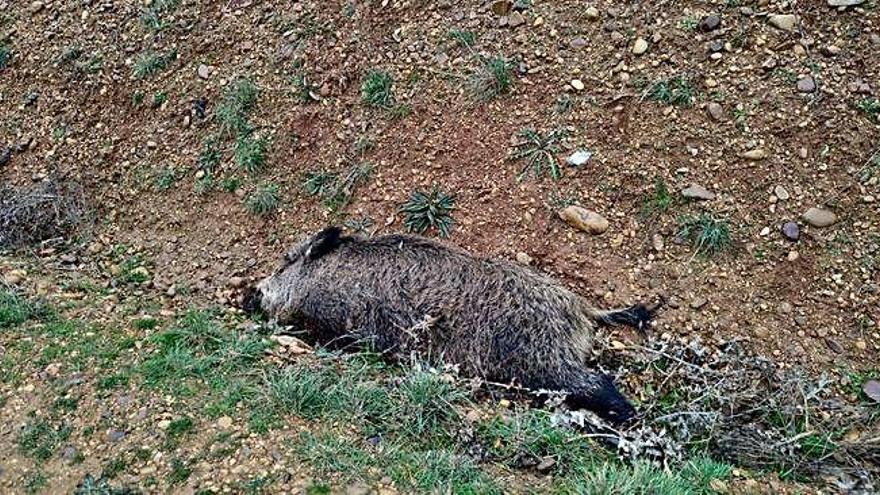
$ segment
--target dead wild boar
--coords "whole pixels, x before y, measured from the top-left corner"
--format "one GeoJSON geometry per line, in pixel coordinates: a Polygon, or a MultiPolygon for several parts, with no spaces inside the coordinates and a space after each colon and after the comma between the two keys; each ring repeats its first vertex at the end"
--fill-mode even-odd
{"type": "Polygon", "coordinates": [[[245,295],[242,306],[249,312],[261,311],[278,323],[306,328],[317,342],[351,345],[361,344],[389,356],[407,356],[413,353],[430,363],[458,364],[463,374],[501,383],[513,383],[535,390],[541,389],[565,392],[570,406],[589,409],[615,424],[630,419],[636,412],[607,375],[587,368],[597,324],[630,325],[643,329],[656,309],[639,305],[620,311],[601,311],[551,279],[517,263],[478,258],[458,249],[421,237],[409,235],[388,235],[372,238],[343,236],[340,228],[329,227],[287,252],[280,267],[245,295]]]}

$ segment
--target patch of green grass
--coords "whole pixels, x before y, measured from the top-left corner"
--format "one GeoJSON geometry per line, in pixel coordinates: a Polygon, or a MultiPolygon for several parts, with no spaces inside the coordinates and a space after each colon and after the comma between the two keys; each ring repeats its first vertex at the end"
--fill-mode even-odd
{"type": "Polygon", "coordinates": [[[42,492],[48,483],[48,479],[44,472],[40,470],[35,470],[26,475],[23,480],[23,485],[27,494],[36,494],[42,492]]]}
{"type": "Polygon", "coordinates": [[[723,463],[702,455],[698,455],[686,463],[683,467],[680,472],[681,477],[689,481],[693,484],[695,493],[702,495],[708,495],[718,492],[710,487],[713,480],[718,480],[722,481],[728,479],[732,474],[733,468],[730,464],[723,463]]]}
{"type": "Polygon", "coordinates": [[[195,424],[192,418],[185,416],[171,421],[166,431],[166,437],[162,447],[166,450],[173,450],[177,448],[181,439],[186,435],[193,432],[195,424]]]}
{"type": "Polygon", "coordinates": [[[559,143],[566,135],[565,130],[555,130],[543,135],[532,129],[523,129],[517,135],[522,139],[515,148],[511,158],[524,160],[526,164],[525,168],[519,173],[517,179],[522,180],[530,175],[539,179],[546,169],[553,179],[558,179],[563,175],[556,155],[559,151],[559,143]]]}
{"type": "Polygon", "coordinates": [[[56,450],[60,447],[61,443],[65,441],[69,438],[71,431],[66,425],[54,426],[44,419],[31,418],[25,425],[19,433],[17,439],[17,444],[20,451],[24,454],[40,462],[45,462],[54,456],[56,450]]]}
{"type": "Polygon", "coordinates": [[[324,483],[315,483],[308,486],[305,491],[306,495],[330,495],[333,493],[331,487],[324,483]]]}
{"type": "Polygon", "coordinates": [[[221,180],[220,185],[222,190],[228,193],[233,193],[240,188],[242,184],[240,179],[233,177],[228,177],[221,180]]]}
{"type": "Polygon", "coordinates": [[[554,425],[548,411],[529,409],[512,417],[497,417],[480,425],[478,431],[483,444],[487,447],[488,453],[495,459],[514,469],[536,464],[546,457],[552,458],[556,463],[553,469],[559,474],[581,473],[596,460],[596,447],[580,437],[576,431],[563,427],[554,425]]]}
{"type": "Polygon", "coordinates": [[[695,17],[691,16],[684,17],[679,23],[679,27],[683,30],[688,31],[692,31],[696,30],[696,29],[699,24],[699,20],[695,17]]]}
{"type": "Polygon", "coordinates": [[[266,216],[275,212],[281,206],[281,199],[279,193],[279,187],[274,184],[263,184],[245,198],[244,203],[248,212],[258,216],[266,216]]]}
{"type": "Polygon", "coordinates": [[[856,103],[856,108],[866,114],[872,120],[880,122],[880,99],[873,97],[867,97],[860,100],[856,103]]]}
{"type": "Polygon", "coordinates": [[[683,75],[679,75],[669,79],[660,81],[651,86],[647,93],[647,97],[651,99],[667,105],[672,105],[686,107],[690,106],[694,103],[696,96],[696,90],[690,83],[687,77],[683,75]]]}
{"type": "Polygon", "coordinates": [[[693,484],[679,475],[667,473],[647,463],[638,462],[633,465],[625,465],[612,461],[608,461],[603,464],[594,466],[585,472],[582,476],[563,478],[556,488],[557,493],[589,495],[628,494],[660,494],[693,495],[700,492],[696,490],[693,484]]]}
{"type": "Polygon", "coordinates": [[[153,94],[152,99],[152,108],[158,108],[162,106],[168,100],[168,96],[167,92],[161,91],[153,94]]]}
{"type": "Polygon", "coordinates": [[[213,172],[217,167],[219,165],[222,158],[222,151],[220,147],[219,139],[215,136],[208,136],[203,142],[203,146],[197,161],[199,167],[206,172],[213,172]]]}
{"type": "Polygon", "coordinates": [[[166,191],[172,188],[176,182],[178,177],[176,169],[170,167],[166,167],[160,170],[155,180],[155,184],[158,191],[166,191]]]}
{"type": "Polygon", "coordinates": [[[153,330],[158,326],[159,322],[157,319],[151,316],[144,316],[136,319],[133,323],[133,327],[140,330],[153,330]]]}
{"type": "Polygon", "coordinates": [[[357,188],[366,182],[374,170],[371,164],[364,162],[355,164],[349,167],[343,176],[325,171],[319,171],[307,172],[303,184],[303,188],[307,194],[320,197],[324,206],[332,213],[342,212],[350,203],[357,188]]]}
{"type": "Polygon", "coordinates": [[[727,221],[707,213],[696,216],[688,216],[681,219],[678,232],[678,237],[692,242],[697,255],[706,256],[717,255],[731,247],[732,243],[730,228],[727,221]]]}
{"type": "Polygon", "coordinates": [[[508,92],[513,84],[512,65],[503,57],[497,56],[489,58],[481,58],[480,64],[477,69],[473,72],[469,78],[469,90],[471,95],[479,101],[488,101],[508,92]]]}
{"type": "Polygon", "coordinates": [[[472,460],[464,456],[445,450],[431,450],[420,452],[402,450],[392,455],[391,461],[386,464],[390,476],[397,486],[416,493],[443,493],[500,495],[504,492],[488,474],[478,468],[472,460]]]}
{"type": "Polygon", "coordinates": [[[457,43],[461,48],[469,49],[475,45],[476,41],[476,35],[473,31],[454,29],[456,30],[451,30],[447,33],[447,37],[457,43]]]}
{"type": "Polygon", "coordinates": [[[655,180],[654,191],[643,201],[642,208],[642,216],[650,216],[668,211],[672,206],[674,202],[673,196],[663,178],[658,176],[655,180]]]}
{"type": "Polygon", "coordinates": [[[221,131],[225,135],[241,136],[250,134],[252,129],[247,117],[256,105],[259,88],[248,78],[239,78],[232,82],[226,90],[222,99],[215,112],[221,131]]]}
{"type": "Polygon", "coordinates": [[[162,71],[172,62],[177,59],[177,53],[175,49],[166,53],[161,53],[149,52],[142,55],[138,58],[134,65],[133,74],[136,79],[141,79],[155,75],[162,71]]]}
{"type": "Polygon", "coordinates": [[[435,185],[430,192],[424,192],[420,190],[415,191],[405,203],[399,209],[405,216],[404,225],[408,231],[423,234],[430,229],[436,229],[441,237],[448,237],[454,221],[452,214],[455,209],[455,197],[441,191],[435,185]]]}
{"type": "Polygon", "coordinates": [[[565,94],[558,98],[554,105],[553,111],[557,114],[561,115],[570,113],[574,108],[577,103],[575,97],[565,94]]]}
{"type": "Polygon", "coordinates": [[[266,164],[266,156],[268,145],[268,140],[264,138],[256,138],[248,134],[238,136],[234,155],[237,166],[244,171],[253,174],[262,170],[266,164]]]}
{"type": "Polygon", "coordinates": [[[179,6],[180,0],[153,0],[148,7],[142,9],[139,18],[143,26],[149,30],[155,32],[159,32],[167,28],[168,24],[165,16],[169,14],[179,6]]]}
{"type": "Polygon", "coordinates": [[[110,460],[103,465],[101,473],[101,478],[106,479],[112,479],[124,472],[128,467],[127,461],[121,457],[117,457],[110,460]]]}
{"type": "Polygon", "coordinates": [[[79,397],[60,397],[52,403],[51,409],[56,412],[69,412],[74,411],[77,409],[79,402],[79,397]]]}
{"type": "Polygon", "coordinates": [[[26,322],[31,316],[30,308],[26,299],[9,289],[5,288],[0,288],[0,329],[4,329],[16,327],[26,322]]]}
{"type": "Polygon", "coordinates": [[[307,431],[300,434],[294,447],[297,456],[316,471],[317,476],[326,476],[332,474],[341,475],[348,480],[357,479],[365,479],[367,475],[366,470],[374,461],[373,456],[355,441],[327,432],[316,433],[307,431]]]}
{"type": "Polygon", "coordinates": [[[272,402],[285,412],[294,414],[305,419],[314,419],[323,415],[328,409],[328,402],[334,398],[329,392],[338,377],[327,369],[316,369],[306,366],[292,366],[274,373],[268,377],[268,389],[272,402]]]}
{"type": "Polygon", "coordinates": [[[361,89],[362,101],[366,104],[370,106],[386,109],[390,109],[394,106],[395,100],[393,89],[394,82],[390,73],[383,69],[374,69],[367,72],[362,81],[361,89]]]}
{"type": "Polygon", "coordinates": [[[122,371],[109,375],[100,377],[96,385],[98,390],[110,390],[125,387],[130,383],[130,373],[127,371],[122,371]]]}
{"type": "Polygon", "coordinates": [[[144,95],[142,91],[137,90],[132,93],[131,98],[131,103],[133,106],[138,107],[142,105],[144,101],[144,95]]]}
{"type": "Polygon", "coordinates": [[[178,458],[173,458],[170,463],[170,471],[167,476],[168,483],[173,486],[181,484],[187,481],[193,472],[193,469],[189,463],[178,458]]]}

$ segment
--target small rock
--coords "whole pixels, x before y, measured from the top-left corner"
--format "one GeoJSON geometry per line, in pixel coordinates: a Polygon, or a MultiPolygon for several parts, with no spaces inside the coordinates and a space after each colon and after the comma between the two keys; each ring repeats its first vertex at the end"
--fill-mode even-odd
{"type": "Polygon", "coordinates": [[[588,20],[593,21],[597,20],[600,18],[600,14],[598,9],[593,6],[589,6],[585,11],[585,15],[588,20]]]}
{"type": "Polygon", "coordinates": [[[217,426],[220,428],[225,429],[229,429],[233,424],[233,419],[227,416],[223,416],[217,419],[217,426]]]}
{"type": "Polygon", "coordinates": [[[513,4],[511,0],[497,0],[491,5],[492,12],[496,15],[500,16],[504,16],[508,14],[511,10],[513,4]]]}
{"type": "Polygon", "coordinates": [[[835,223],[837,219],[836,215],[832,212],[821,208],[812,207],[805,212],[802,216],[803,219],[812,226],[820,228],[827,227],[835,223]]]}
{"type": "Polygon", "coordinates": [[[772,26],[785,31],[793,31],[798,24],[799,20],[798,16],[791,14],[776,14],[769,16],[768,21],[772,26]]]}
{"type": "Polygon", "coordinates": [[[723,108],[719,103],[715,102],[711,102],[707,104],[707,110],[711,118],[717,121],[723,120],[724,116],[723,108]]]}
{"type": "Polygon", "coordinates": [[[863,340],[860,340],[856,341],[855,345],[858,350],[863,351],[867,349],[867,343],[863,340]]]}
{"type": "Polygon", "coordinates": [[[240,288],[244,286],[246,281],[244,278],[240,277],[231,277],[229,280],[229,285],[234,288],[240,288]]]}
{"type": "Polygon", "coordinates": [[[790,199],[790,195],[786,189],[782,186],[781,185],[777,185],[774,189],[774,193],[776,197],[780,200],[786,200],[790,199]]]}
{"type": "Polygon", "coordinates": [[[525,23],[525,19],[523,15],[519,12],[514,12],[508,16],[508,25],[513,28],[515,28],[525,23]]]}
{"type": "Polygon", "coordinates": [[[757,161],[765,159],[767,155],[766,154],[765,150],[761,149],[755,149],[744,152],[741,156],[744,158],[753,161],[757,161]]]}
{"type": "Polygon", "coordinates": [[[701,297],[697,297],[691,301],[690,306],[693,309],[699,309],[706,305],[708,301],[707,300],[707,299],[701,297]]]}
{"type": "Polygon", "coordinates": [[[197,69],[197,75],[202,79],[207,79],[210,77],[211,71],[210,67],[204,64],[200,64],[198,68],[197,69]]]}
{"type": "Polygon", "coordinates": [[[632,48],[632,53],[635,55],[641,55],[645,53],[648,49],[648,43],[645,39],[640,37],[635,42],[632,48]]]}
{"type": "Polygon", "coordinates": [[[585,165],[592,157],[592,152],[584,150],[578,150],[572,154],[566,159],[566,163],[571,166],[578,167],[585,165]]]}
{"type": "Polygon", "coordinates": [[[837,354],[841,354],[845,351],[842,345],[835,340],[829,337],[825,337],[824,341],[827,347],[833,352],[837,354]]]}
{"type": "Polygon", "coordinates": [[[703,187],[696,184],[692,184],[680,192],[685,198],[703,200],[711,200],[717,196],[703,187]]]}
{"type": "Polygon", "coordinates": [[[12,149],[7,146],[2,146],[0,149],[0,167],[5,166],[11,160],[12,154],[12,149]]]}
{"type": "Polygon", "coordinates": [[[861,5],[865,0],[828,0],[828,5],[832,7],[847,7],[861,5]]]}
{"type": "Polygon", "coordinates": [[[44,7],[44,3],[40,1],[35,1],[30,4],[30,13],[33,14],[39,13],[44,7]]]}
{"type": "Polygon", "coordinates": [[[793,262],[799,259],[799,253],[796,251],[790,251],[787,256],[787,260],[790,262],[793,262]]]}
{"type": "Polygon", "coordinates": [[[160,420],[157,424],[157,427],[161,430],[166,430],[170,425],[171,421],[166,419],[162,419],[164,420],[160,420]]]}
{"type": "Polygon", "coordinates": [[[799,92],[806,93],[811,93],[815,92],[817,87],[815,80],[812,76],[807,76],[797,81],[797,88],[799,92]]]}
{"type": "Polygon", "coordinates": [[[544,21],[543,17],[537,17],[533,22],[533,27],[540,27],[542,24],[543,26],[544,21]]]}
{"type": "Polygon", "coordinates": [[[874,380],[869,380],[863,384],[863,392],[870,398],[876,402],[880,403],[880,381],[874,380]]]}
{"type": "Polygon", "coordinates": [[[712,31],[716,29],[720,26],[721,20],[720,16],[717,14],[710,14],[710,15],[703,17],[698,24],[697,29],[703,32],[707,32],[712,31]]]}
{"type": "Polygon", "coordinates": [[[67,461],[71,461],[77,457],[78,450],[73,445],[68,445],[63,448],[62,453],[62,459],[67,461]]]}
{"type": "Polygon", "coordinates": [[[551,470],[555,465],[557,461],[553,458],[548,456],[543,458],[540,463],[536,466],[536,470],[540,472],[547,472],[551,470]]]}
{"type": "Polygon", "coordinates": [[[520,253],[517,253],[515,258],[517,262],[518,262],[524,265],[530,265],[532,261],[532,259],[528,254],[523,252],[518,252],[520,253]]]}
{"type": "Polygon", "coordinates": [[[69,264],[68,265],[76,263],[78,259],[75,253],[65,253],[60,257],[60,261],[65,264],[69,264]]]}
{"type": "Polygon", "coordinates": [[[571,48],[576,49],[580,49],[586,47],[588,43],[587,40],[581,37],[577,37],[577,38],[572,39],[569,44],[571,48]]]}
{"type": "Polygon", "coordinates": [[[584,90],[585,86],[583,82],[579,79],[573,79],[570,83],[571,87],[575,89],[576,91],[580,91],[584,90]]]}
{"type": "Polygon", "coordinates": [[[114,443],[122,440],[125,436],[125,432],[121,430],[114,429],[110,429],[107,434],[109,441],[114,443]]]}
{"type": "Polygon", "coordinates": [[[782,232],[785,237],[789,240],[794,241],[798,241],[800,233],[798,224],[795,222],[785,222],[782,227],[782,232]]]}
{"type": "Polygon", "coordinates": [[[769,337],[770,336],[770,332],[764,327],[756,327],[753,332],[756,337],[764,339],[769,337]]]}
{"type": "Polygon", "coordinates": [[[652,245],[655,251],[659,253],[663,251],[664,247],[664,240],[662,234],[657,233],[652,236],[652,245]]]}
{"type": "Polygon", "coordinates": [[[609,227],[609,222],[599,214],[581,207],[572,205],[558,212],[559,217],[569,225],[580,230],[593,234],[600,234],[606,231],[609,227]]]}
{"type": "Polygon", "coordinates": [[[370,489],[368,485],[360,481],[348,486],[345,491],[345,495],[367,495],[370,493],[370,489]]]}

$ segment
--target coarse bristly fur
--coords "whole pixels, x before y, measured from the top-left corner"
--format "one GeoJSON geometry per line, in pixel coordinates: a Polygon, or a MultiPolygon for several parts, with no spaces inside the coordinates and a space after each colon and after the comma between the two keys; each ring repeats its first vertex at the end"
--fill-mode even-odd
{"type": "Polygon", "coordinates": [[[644,328],[654,311],[639,305],[622,311],[600,311],[590,306],[586,301],[549,278],[517,263],[477,258],[459,249],[413,235],[387,235],[369,239],[343,236],[340,229],[331,226],[288,252],[279,268],[249,292],[242,304],[247,311],[261,311],[281,324],[302,326],[323,342],[364,344],[387,355],[405,356],[414,353],[428,362],[458,364],[463,374],[496,382],[513,383],[532,389],[557,390],[566,393],[569,405],[590,409],[609,421],[620,424],[633,416],[635,411],[606,375],[587,368],[597,324],[626,324],[644,328]]]}

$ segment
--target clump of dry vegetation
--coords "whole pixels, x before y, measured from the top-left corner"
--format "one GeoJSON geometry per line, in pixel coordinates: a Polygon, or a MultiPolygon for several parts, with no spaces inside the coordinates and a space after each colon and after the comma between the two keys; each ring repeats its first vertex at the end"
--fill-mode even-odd
{"type": "Polygon", "coordinates": [[[0,187],[0,249],[16,249],[48,241],[65,239],[69,236],[78,232],[87,221],[88,211],[82,189],[75,183],[55,180],[49,180],[25,187],[17,188],[6,186],[0,187]]]}

